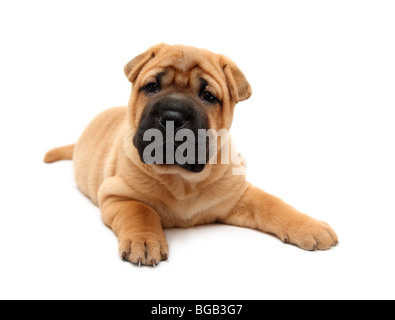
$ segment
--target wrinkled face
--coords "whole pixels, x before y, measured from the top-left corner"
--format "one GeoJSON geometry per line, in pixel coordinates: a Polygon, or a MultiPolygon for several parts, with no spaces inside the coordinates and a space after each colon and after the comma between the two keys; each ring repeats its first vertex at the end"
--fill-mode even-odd
{"type": "MultiPolygon", "coordinates": [[[[159,166],[172,166],[195,173],[202,172],[206,166],[210,156],[209,129],[216,131],[223,129],[229,130],[232,122],[234,106],[241,99],[237,100],[232,97],[232,90],[238,90],[237,84],[233,76],[232,71],[240,77],[241,73],[237,68],[236,72],[229,67],[229,62],[225,57],[191,47],[158,45],[132,60],[125,68],[125,72],[133,85],[133,90],[129,105],[129,113],[131,128],[134,132],[133,143],[143,163],[159,166]],[[228,65],[228,76],[224,70],[228,65]],[[228,62],[225,66],[222,60],[228,62]],[[230,86],[229,81],[233,82],[230,86]]],[[[243,85],[248,88],[247,96],[251,94],[249,86],[243,75],[244,81],[243,85]]]]}
{"type": "Polygon", "coordinates": [[[222,115],[223,109],[223,93],[219,84],[198,66],[192,66],[186,70],[180,70],[174,65],[155,68],[140,80],[138,106],[141,108],[138,129],[134,138],[134,144],[138,151],[142,161],[146,163],[153,162],[157,164],[177,165],[186,170],[197,173],[203,171],[208,160],[209,152],[208,137],[202,135],[210,129],[223,127],[222,115]],[[150,148],[151,143],[156,143],[148,136],[144,137],[148,130],[163,135],[157,142],[156,148],[150,148]],[[177,149],[182,146],[184,160],[176,155],[177,149]],[[184,134],[181,139],[176,139],[177,134],[184,134]],[[147,160],[150,156],[155,159],[151,161],[147,160]]]}

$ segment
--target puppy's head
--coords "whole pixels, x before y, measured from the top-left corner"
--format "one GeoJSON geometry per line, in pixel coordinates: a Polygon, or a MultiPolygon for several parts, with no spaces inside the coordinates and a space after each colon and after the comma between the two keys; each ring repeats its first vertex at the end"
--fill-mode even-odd
{"type": "Polygon", "coordinates": [[[209,139],[207,133],[211,128],[216,132],[222,129],[229,130],[233,119],[234,106],[240,101],[248,99],[252,93],[251,88],[244,75],[232,61],[224,56],[212,53],[208,51],[191,47],[161,44],[151,48],[128,63],[125,67],[125,73],[133,87],[128,109],[128,113],[130,129],[133,134],[133,143],[139,154],[142,162],[148,164],[155,164],[158,170],[171,166],[191,172],[198,173],[204,170],[209,159],[209,139]]]}

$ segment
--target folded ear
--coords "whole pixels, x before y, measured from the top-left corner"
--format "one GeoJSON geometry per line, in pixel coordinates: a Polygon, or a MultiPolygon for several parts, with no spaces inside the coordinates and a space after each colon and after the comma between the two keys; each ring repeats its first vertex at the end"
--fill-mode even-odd
{"type": "Polygon", "coordinates": [[[232,98],[236,102],[247,100],[252,94],[252,89],[245,76],[235,63],[228,58],[224,58],[223,63],[223,68],[224,72],[232,98]]]}
{"type": "Polygon", "coordinates": [[[157,53],[165,44],[160,44],[153,47],[152,47],[145,52],[139,55],[130,61],[124,68],[124,70],[125,74],[130,82],[134,82],[144,66],[147,63],[153,58],[154,58],[157,53]]]}

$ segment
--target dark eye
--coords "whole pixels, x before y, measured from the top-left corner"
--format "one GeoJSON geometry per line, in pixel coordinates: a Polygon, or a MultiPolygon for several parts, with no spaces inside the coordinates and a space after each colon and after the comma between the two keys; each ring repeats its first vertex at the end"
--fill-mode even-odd
{"type": "Polygon", "coordinates": [[[155,93],[159,92],[160,89],[158,84],[154,82],[147,84],[144,88],[145,92],[148,93],[155,93]]]}
{"type": "Polygon", "coordinates": [[[207,91],[204,91],[201,96],[202,99],[212,104],[216,103],[217,102],[217,98],[214,95],[207,91]]]}

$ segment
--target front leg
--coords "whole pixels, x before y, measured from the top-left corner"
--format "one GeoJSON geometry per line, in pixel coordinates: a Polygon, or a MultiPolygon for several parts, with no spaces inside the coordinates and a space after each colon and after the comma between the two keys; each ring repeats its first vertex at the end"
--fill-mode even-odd
{"type": "Polygon", "coordinates": [[[326,250],[338,244],[338,238],[336,234],[333,230],[327,223],[316,220],[298,211],[278,198],[252,186],[250,186],[236,207],[228,216],[223,219],[224,223],[238,226],[247,227],[276,235],[282,242],[293,244],[305,250],[326,250]]]}
{"type": "Polygon", "coordinates": [[[165,235],[162,227],[160,218],[153,208],[138,201],[128,200],[120,196],[103,196],[104,192],[101,192],[102,198],[100,202],[100,207],[104,223],[113,230],[118,237],[119,243],[119,254],[122,259],[139,265],[148,265],[155,266],[160,262],[168,259],[169,250],[165,235]]]}

